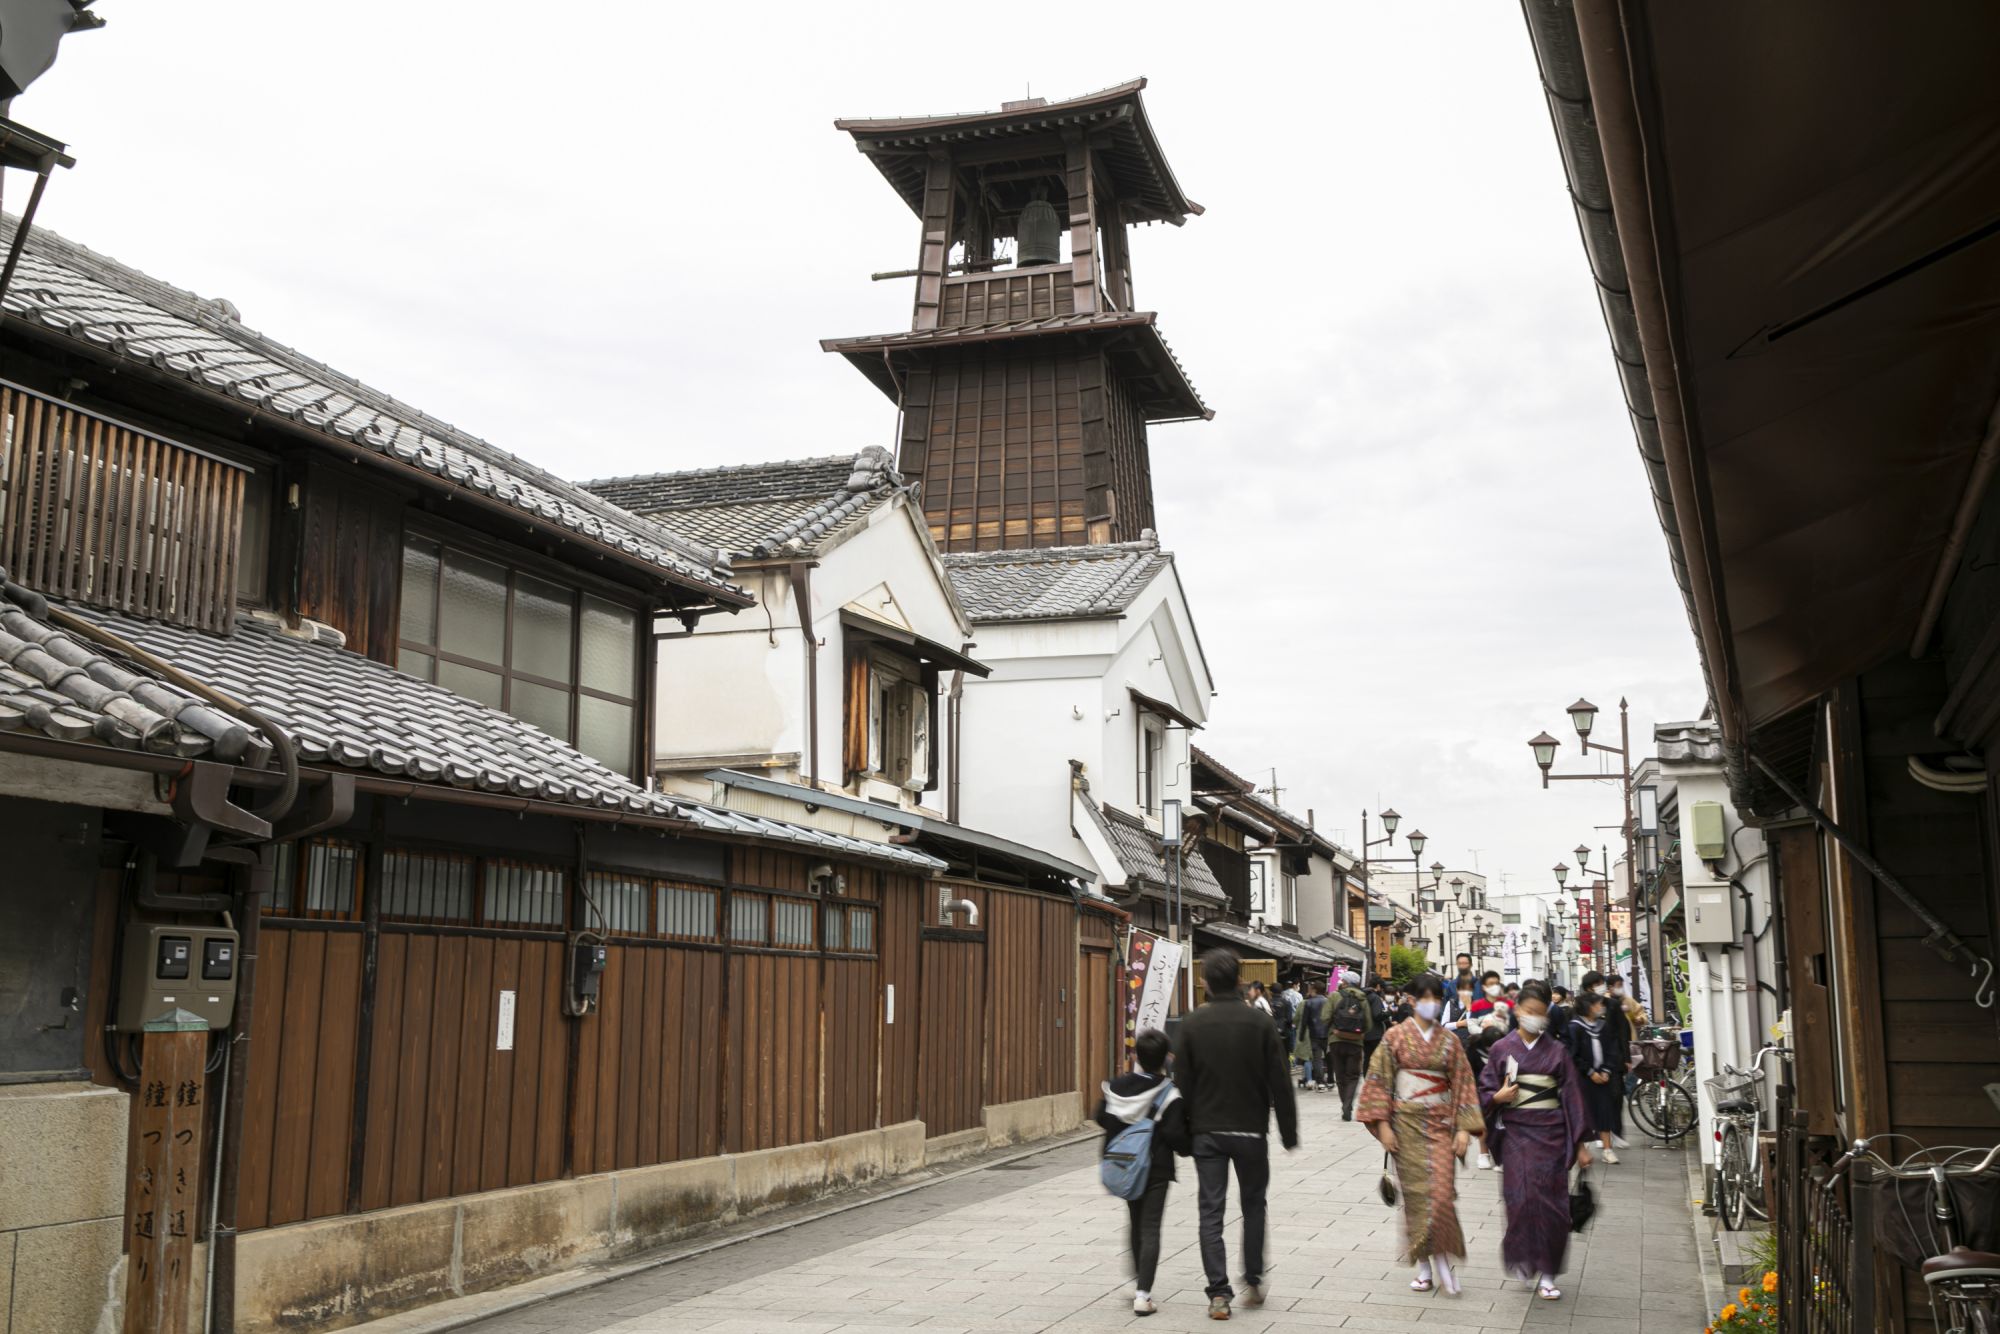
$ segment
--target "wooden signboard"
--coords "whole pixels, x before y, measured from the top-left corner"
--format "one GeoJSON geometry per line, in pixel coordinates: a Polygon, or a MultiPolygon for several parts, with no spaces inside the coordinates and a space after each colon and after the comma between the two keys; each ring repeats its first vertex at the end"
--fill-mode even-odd
{"type": "Polygon", "coordinates": [[[1392,971],[1390,953],[1392,941],[1391,930],[1389,926],[1384,925],[1373,928],[1373,952],[1374,956],[1373,977],[1389,977],[1392,971]]]}
{"type": "Polygon", "coordinates": [[[193,1248],[200,1193],[208,1025],[197,1020],[191,1027],[147,1031],[143,1034],[140,1084],[130,1119],[126,1221],[127,1276],[124,1327],[125,1334],[187,1334],[193,1248]]]}

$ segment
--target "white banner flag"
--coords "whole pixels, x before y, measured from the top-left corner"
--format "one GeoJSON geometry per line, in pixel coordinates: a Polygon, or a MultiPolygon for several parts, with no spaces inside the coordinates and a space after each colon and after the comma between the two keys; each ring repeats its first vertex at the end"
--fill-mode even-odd
{"type": "Polygon", "coordinates": [[[1134,1032],[1142,1032],[1150,1028],[1164,1031],[1174,990],[1179,974],[1183,950],[1182,944],[1155,937],[1140,994],[1134,1032]]]}

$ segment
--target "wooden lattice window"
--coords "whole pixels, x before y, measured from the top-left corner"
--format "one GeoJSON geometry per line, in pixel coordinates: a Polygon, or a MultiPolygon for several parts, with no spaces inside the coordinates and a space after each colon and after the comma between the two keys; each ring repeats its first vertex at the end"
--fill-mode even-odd
{"type": "Polygon", "coordinates": [[[359,888],[362,851],[359,845],[343,839],[320,837],[278,845],[272,892],[266,911],[270,915],[338,920],[357,920],[360,914],[359,888]]]}
{"type": "Polygon", "coordinates": [[[716,888],[611,872],[591,872],[585,883],[594,925],[608,933],[711,944],[719,939],[718,913],[720,894],[716,888]]]}
{"type": "Polygon", "coordinates": [[[46,594],[205,630],[228,633],[233,622],[248,470],[240,465],[151,435],[0,380],[0,559],[13,579],[46,594]]]}
{"type": "Polygon", "coordinates": [[[876,954],[876,910],[871,907],[847,904],[829,903],[824,906],[824,945],[829,952],[868,955],[876,954]]]}
{"type": "Polygon", "coordinates": [[[379,912],[384,920],[434,924],[470,924],[474,919],[475,858],[460,854],[390,850],[383,852],[379,912]]]}

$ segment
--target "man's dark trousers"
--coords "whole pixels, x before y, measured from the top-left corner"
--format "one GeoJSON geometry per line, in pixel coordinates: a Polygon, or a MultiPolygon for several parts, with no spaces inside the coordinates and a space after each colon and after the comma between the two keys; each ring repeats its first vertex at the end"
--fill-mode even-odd
{"type": "Polygon", "coordinates": [[[1243,1215],[1242,1257],[1246,1284],[1262,1284],[1266,1225],[1266,1194],[1270,1176],[1268,1145],[1264,1134],[1196,1134],[1193,1139],[1193,1157],[1198,1179],[1199,1243],[1208,1297],[1234,1296],[1228,1277],[1224,1234],[1228,1181],[1232,1164],[1236,1175],[1243,1215]]]}
{"type": "Polygon", "coordinates": [[[1344,1119],[1352,1119],[1359,1081],[1363,1074],[1363,1042],[1334,1040],[1328,1044],[1328,1053],[1335,1082],[1341,1096],[1344,1119]]]}

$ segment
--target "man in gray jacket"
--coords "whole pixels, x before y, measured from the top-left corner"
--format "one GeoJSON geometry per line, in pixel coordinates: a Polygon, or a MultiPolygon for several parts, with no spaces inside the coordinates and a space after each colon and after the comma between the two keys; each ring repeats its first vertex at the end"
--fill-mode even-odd
{"type": "Polygon", "coordinates": [[[1296,1107],[1285,1058],[1275,1026],[1259,1011],[1243,1004],[1238,994],[1240,966],[1235,954],[1219,948],[1205,953],[1199,961],[1209,1000],[1181,1022],[1174,1046],[1174,1078],[1186,1103],[1198,1184],[1199,1237],[1211,1319],[1228,1320],[1234,1292],[1229,1281],[1223,1232],[1229,1173],[1235,1171],[1243,1213],[1244,1302],[1254,1308],[1265,1302],[1264,1255],[1269,1164],[1267,1134],[1272,1114],[1276,1115],[1281,1142],[1288,1152],[1299,1144],[1296,1107]]]}

